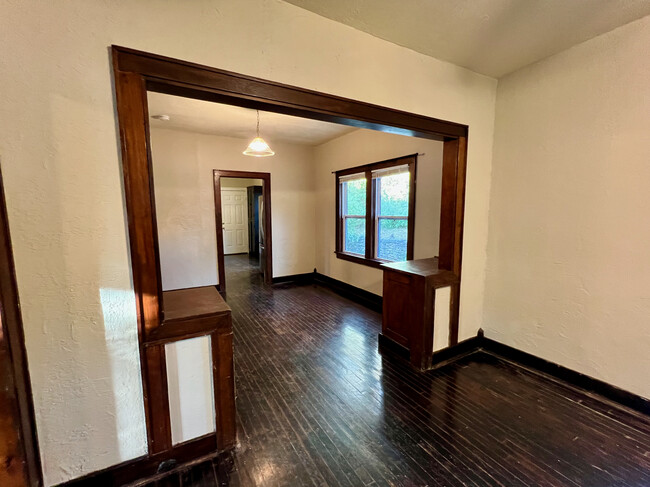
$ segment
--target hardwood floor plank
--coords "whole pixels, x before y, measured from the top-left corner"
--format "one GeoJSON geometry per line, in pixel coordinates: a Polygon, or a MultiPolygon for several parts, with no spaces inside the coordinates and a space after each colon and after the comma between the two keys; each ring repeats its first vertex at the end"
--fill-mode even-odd
{"type": "Polygon", "coordinates": [[[301,283],[266,286],[248,256],[226,256],[227,300],[233,311],[236,395],[239,448],[230,456],[215,458],[212,463],[174,474],[167,481],[186,487],[203,486],[210,478],[225,486],[405,486],[650,486],[650,422],[648,418],[488,353],[477,352],[435,371],[420,373],[398,358],[378,354],[377,339],[382,316],[317,285],[301,283]]]}

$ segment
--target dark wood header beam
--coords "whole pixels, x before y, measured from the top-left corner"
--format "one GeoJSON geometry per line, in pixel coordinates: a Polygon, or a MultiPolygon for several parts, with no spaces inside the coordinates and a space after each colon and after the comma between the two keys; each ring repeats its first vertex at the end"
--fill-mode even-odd
{"type": "MultiPolygon", "coordinates": [[[[338,123],[369,129],[444,141],[440,245],[440,268],[452,271],[459,279],[461,271],[463,214],[468,126],[274,82],[171,58],[121,47],[112,46],[115,93],[120,135],[134,287],[137,304],[144,393],[146,412],[157,403],[150,399],[163,393],[160,382],[164,378],[160,366],[161,355],[146,350],[166,333],[158,330],[164,325],[165,314],[160,274],[147,103],[147,90],[338,123]]],[[[459,284],[454,284],[451,308],[450,343],[455,343],[458,332],[459,284]]],[[[151,452],[165,450],[166,444],[156,446],[155,426],[147,415],[147,428],[151,452]]]]}
{"type": "Polygon", "coordinates": [[[117,46],[113,50],[118,53],[118,70],[126,72],[146,73],[147,78],[151,83],[149,87],[153,91],[161,91],[165,93],[204,99],[206,90],[218,95],[229,95],[238,100],[248,99],[267,104],[263,109],[271,111],[366,128],[431,138],[467,136],[468,126],[362,102],[214,68],[117,46]],[[192,88],[198,89],[192,94],[192,88]]]}

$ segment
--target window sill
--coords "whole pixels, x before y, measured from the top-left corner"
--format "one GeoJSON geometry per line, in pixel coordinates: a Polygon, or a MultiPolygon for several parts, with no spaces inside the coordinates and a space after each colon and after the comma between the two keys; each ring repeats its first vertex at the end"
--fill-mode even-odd
{"type": "Polygon", "coordinates": [[[378,268],[383,264],[389,263],[392,261],[388,261],[373,259],[368,259],[362,256],[336,251],[335,253],[338,259],[345,260],[359,264],[368,266],[378,268]]]}

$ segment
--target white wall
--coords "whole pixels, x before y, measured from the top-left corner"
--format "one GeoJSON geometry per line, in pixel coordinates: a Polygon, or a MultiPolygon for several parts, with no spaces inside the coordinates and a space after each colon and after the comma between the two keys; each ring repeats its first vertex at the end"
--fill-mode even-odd
{"type": "Polygon", "coordinates": [[[335,175],[331,172],[339,170],[416,153],[420,153],[417,162],[414,259],[438,256],[443,142],[361,129],[354,131],[315,147],[314,152],[316,189],[317,193],[316,220],[316,266],[319,272],[374,293],[381,296],[383,272],[379,269],[339,259],[335,255],[335,175]]]}
{"type": "MultiPolygon", "coordinates": [[[[0,148],[36,411],[36,419],[47,486],[144,454],[146,446],[136,331],[135,303],[131,279],[126,220],[108,45],[117,44],[390,107],[470,125],[461,319],[461,337],[474,334],[481,323],[496,81],[381,40],[277,0],[197,0],[193,2],[161,2],[152,0],[97,2],[78,0],[56,2],[0,0],[0,87],[0,148]]],[[[277,250],[287,243],[273,240],[277,250]]]]}
{"type": "Polygon", "coordinates": [[[484,325],[487,336],[650,398],[650,227],[648,220],[650,213],[650,17],[646,17],[499,80],[488,256],[488,270],[484,325]]]}
{"type": "MultiPolygon", "coordinates": [[[[275,277],[314,271],[314,236],[312,231],[314,216],[314,200],[312,176],[312,147],[282,143],[273,143],[277,154],[270,158],[255,158],[241,154],[249,140],[158,128],[152,128],[151,133],[154,180],[163,290],[218,284],[217,269],[213,169],[267,172],[271,173],[271,194],[273,245],[273,272],[275,277]]],[[[241,185],[232,187],[243,187],[254,184],[256,180],[227,178],[227,185],[241,185]]]]}
{"type": "MultiPolygon", "coordinates": [[[[271,158],[257,158],[241,155],[249,140],[158,128],[151,128],[151,138],[156,209],[163,290],[167,290],[218,284],[213,169],[271,172],[271,186],[274,276],[311,272],[314,267],[314,202],[311,147],[273,143],[276,155],[271,158]]],[[[166,347],[172,439],[175,444],[214,431],[214,410],[211,375],[211,356],[209,339],[203,338],[177,342],[166,347]]],[[[222,178],[222,187],[241,188],[256,184],[262,185],[262,179],[222,178]]]]}
{"type": "Polygon", "coordinates": [[[250,186],[262,186],[264,181],[260,179],[242,178],[221,178],[221,188],[246,188],[250,186]]]}

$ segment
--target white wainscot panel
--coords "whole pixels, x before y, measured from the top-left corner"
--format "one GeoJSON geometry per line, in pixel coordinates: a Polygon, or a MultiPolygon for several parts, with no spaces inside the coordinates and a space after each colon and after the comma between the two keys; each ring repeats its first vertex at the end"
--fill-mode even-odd
{"type": "Polygon", "coordinates": [[[215,431],[215,417],[212,372],[211,347],[210,339],[206,336],[170,343],[165,346],[172,436],[172,443],[176,444],[196,438],[215,431]]]}

